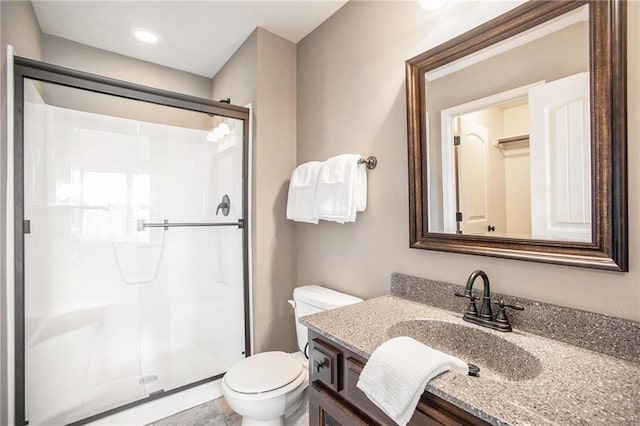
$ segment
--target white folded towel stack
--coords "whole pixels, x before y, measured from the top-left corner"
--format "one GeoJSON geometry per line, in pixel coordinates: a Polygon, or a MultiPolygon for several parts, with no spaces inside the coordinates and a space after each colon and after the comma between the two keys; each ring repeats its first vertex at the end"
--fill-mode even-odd
{"type": "Polygon", "coordinates": [[[299,222],[304,222],[318,224],[318,218],[314,217],[314,207],[319,173],[322,163],[316,161],[312,161],[298,166],[292,173],[289,186],[287,208],[287,218],[299,222]]]}
{"type": "Polygon", "coordinates": [[[428,381],[447,370],[464,375],[468,374],[468,365],[460,359],[427,346],[409,337],[403,336],[389,340],[378,347],[371,356],[364,368],[356,386],[365,393],[368,398],[400,426],[406,425],[411,418],[428,381]]]}
{"type": "Polygon", "coordinates": [[[363,156],[351,154],[344,154],[329,159],[322,164],[318,179],[318,184],[314,207],[314,218],[342,223],[355,221],[356,212],[366,210],[367,186],[367,180],[366,167],[361,166],[357,163],[363,156]]]}

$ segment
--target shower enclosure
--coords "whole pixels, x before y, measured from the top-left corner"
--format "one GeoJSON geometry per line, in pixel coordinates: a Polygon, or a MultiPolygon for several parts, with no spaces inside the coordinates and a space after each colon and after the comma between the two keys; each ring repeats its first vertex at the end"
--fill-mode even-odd
{"type": "Polygon", "coordinates": [[[247,153],[248,109],[167,92],[16,58],[15,218],[16,260],[16,424],[43,425],[82,424],[118,410],[221,377],[230,366],[249,354],[247,238],[247,153]]]}

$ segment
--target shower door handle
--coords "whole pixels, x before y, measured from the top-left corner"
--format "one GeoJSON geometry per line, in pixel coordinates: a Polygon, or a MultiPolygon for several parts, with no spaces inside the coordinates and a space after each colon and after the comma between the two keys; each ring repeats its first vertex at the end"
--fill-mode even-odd
{"type": "Polygon", "coordinates": [[[238,219],[237,222],[202,222],[180,223],[175,223],[169,222],[167,218],[161,223],[147,223],[142,219],[137,220],[137,230],[141,232],[148,228],[164,228],[165,231],[168,231],[172,227],[220,227],[235,226],[241,229],[245,227],[244,219],[238,219]]]}

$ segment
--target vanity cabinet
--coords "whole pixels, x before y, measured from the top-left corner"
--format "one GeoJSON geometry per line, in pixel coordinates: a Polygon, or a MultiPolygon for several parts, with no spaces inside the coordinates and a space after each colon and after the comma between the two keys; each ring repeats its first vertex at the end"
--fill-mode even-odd
{"type": "MultiPolygon", "coordinates": [[[[367,360],[338,344],[312,331],[309,331],[309,359],[310,375],[309,398],[309,421],[311,426],[391,425],[396,424],[367,398],[365,394],[356,387],[357,382],[367,360]]],[[[425,391],[408,425],[486,425],[489,424],[450,403],[430,393],[425,391]]]]}

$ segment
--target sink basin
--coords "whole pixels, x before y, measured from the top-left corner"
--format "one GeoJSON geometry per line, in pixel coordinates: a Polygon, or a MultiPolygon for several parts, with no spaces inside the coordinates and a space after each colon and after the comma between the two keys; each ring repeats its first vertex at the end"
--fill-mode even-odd
{"type": "Polygon", "coordinates": [[[455,356],[466,362],[478,365],[482,376],[512,381],[520,381],[534,378],[539,375],[542,369],[541,363],[534,355],[517,345],[496,335],[472,326],[432,319],[422,319],[399,322],[388,329],[388,337],[408,336],[431,347],[455,356]]]}

